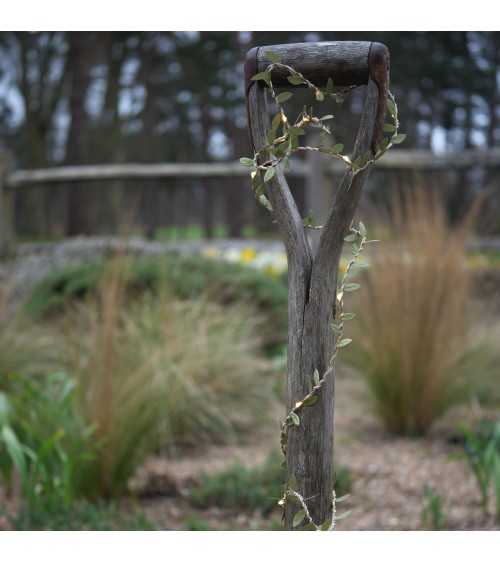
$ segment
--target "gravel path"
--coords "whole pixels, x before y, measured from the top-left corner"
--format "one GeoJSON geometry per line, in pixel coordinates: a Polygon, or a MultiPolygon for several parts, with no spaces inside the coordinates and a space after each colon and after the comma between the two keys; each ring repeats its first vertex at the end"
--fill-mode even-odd
{"type": "MultiPolygon", "coordinates": [[[[424,503],[423,487],[427,482],[444,501],[445,530],[466,531],[500,530],[493,513],[494,492],[490,496],[489,515],[484,515],[480,505],[479,491],[471,471],[461,454],[462,447],[453,443],[459,421],[472,421],[474,413],[469,406],[454,410],[435,426],[427,438],[416,439],[394,438],[387,434],[367,407],[363,383],[353,378],[339,378],[337,382],[336,403],[336,459],[351,472],[353,477],[352,496],[339,507],[340,512],[351,509],[351,516],[337,523],[337,530],[377,531],[404,530],[408,531],[432,529],[421,522],[424,503]]],[[[163,530],[184,530],[186,519],[196,514],[212,529],[259,529],[260,523],[258,515],[216,508],[199,512],[188,504],[184,496],[189,487],[197,482],[201,471],[217,473],[237,460],[249,465],[262,464],[277,438],[276,434],[266,436],[253,446],[245,448],[213,448],[198,456],[168,462],[160,459],[151,459],[142,470],[143,485],[149,483],[151,496],[142,499],[140,504],[146,516],[157,522],[163,530]]],[[[274,515],[275,521],[280,515],[279,509],[274,515]]],[[[275,416],[283,415],[278,409],[275,416]]]]}

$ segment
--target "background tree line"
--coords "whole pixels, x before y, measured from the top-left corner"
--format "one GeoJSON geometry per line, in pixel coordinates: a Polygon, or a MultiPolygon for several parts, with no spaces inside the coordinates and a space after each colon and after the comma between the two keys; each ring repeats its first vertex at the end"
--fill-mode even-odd
{"type": "MultiPolygon", "coordinates": [[[[0,32],[0,146],[14,152],[16,168],[41,168],[64,164],[199,162],[234,159],[249,154],[243,84],[243,62],[246,51],[253,46],[294,42],[332,40],[364,40],[385,42],[391,53],[392,92],[396,95],[406,139],[404,148],[452,150],[498,146],[500,138],[500,32],[106,32],[0,32]]],[[[159,225],[175,221],[186,224],[195,212],[210,236],[217,218],[227,216],[231,236],[237,236],[255,206],[248,186],[240,180],[216,181],[208,180],[187,183],[142,181],[139,190],[131,182],[115,181],[112,186],[95,184],[25,189],[16,199],[18,230],[30,235],[53,236],[116,231],[131,207],[147,236],[153,237],[159,225]]],[[[448,196],[450,215],[456,216],[478,188],[493,181],[492,171],[474,170],[458,174],[451,173],[455,187],[448,196]]],[[[361,92],[347,98],[335,127],[335,135],[348,144],[357,129],[356,118],[360,111],[361,92]]],[[[298,111],[302,108],[300,95],[295,97],[298,111]]],[[[493,219],[488,228],[500,229],[493,219]]]]}

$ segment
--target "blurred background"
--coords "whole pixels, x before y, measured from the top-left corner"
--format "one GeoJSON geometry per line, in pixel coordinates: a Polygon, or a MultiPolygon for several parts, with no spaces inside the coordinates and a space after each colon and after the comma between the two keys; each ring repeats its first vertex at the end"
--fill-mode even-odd
{"type": "MultiPolygon", "coordinates": [[[[0,530],[281,530],[279,500],[284,477],[276,418],[284,416],[287,355],[287,260],[276,223],[254,200],[248,170],[237,161],[252,156],[247,134],[243,67],[246,52],[253,46],[331,40],[383,42],[391,53],[391,80],[405,142],[392,148],[373,166],[356,216],[378,242],[362,254],[371,267],[356,270],[361,288],[345,297],[350,320],[344,331],[354,341],[340,353],[335,376],[335,491],[352,513],[336,525],[343,530],[499,530],[500,521],[500,114],[500,32],[252,32],[220,31],[124,32],[0,32],[0,530]]],[[[303,218],[311,208],[322,223],[343,170],[335,160],[311,152],[294,157],[287,179],[303,218]]],[[[314,103],[318,114],[334,114],[328,143],[345,143],[347,155],[357,133],[364,87],[347,94],[342,106],[314,103]]],[[[298,91],[283,105],[293,120],[309,102],[308,92],[298,91]]],[[[342,277],[353,254],[347,244],[338,269],[342,277]]]]}
{"type": "MultiPolygon", "coordinates": [[[[396,97],[406,142],[375,170],[367,188],[367,200],[385,197],[387,185],[400,183],[416,171],[438,184],[452,222],[464,214],[477,192],[498,182],[499,153],[494,150],[500,139],[499,32],[263,32],[209,31],[205,32],[1,32],[0,37],[0,148],[10,152],[13,170],[44,169],[62,165],[230,163],[234,165],[195,173],[187,167],[159,173],[160,177],[135,178],[132,172],[115,179],[50,183],[17,177],[12,222],[19,240],[60,238],[67,235],[116,233],[124,222],[133,223],[136,234],[152,239],[156,238],[277,236],[273,225],[254,204],[246,171],[233,164],[242,156],[251,156],[246,130],[243,70],[244,53],[253,46],[306,41],[339,40],[379,41],[387,45],[391,54],[392,91],[396,97]],[[410,156],[408,150],[431,151],[410,156]]],[[[332,141],[351,146],[361,108],[362,92],[356,91],[335,114],[332,141]]],[[[492,194],[480,220],[480,233],[491,235],[500,233],[499,195],[492,194]]],[[[313,196],[297,176],[289,179],[300,208],[314,207],[313,196]]],[[[303,100],[298,96],[286,104],[292,114],[300,112],[303,100]]]]}

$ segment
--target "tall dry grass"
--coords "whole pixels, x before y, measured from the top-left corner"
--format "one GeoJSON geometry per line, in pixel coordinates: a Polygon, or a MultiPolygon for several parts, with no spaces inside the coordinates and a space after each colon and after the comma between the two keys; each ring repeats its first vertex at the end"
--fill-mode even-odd
{"type": "Polygon", "coordinates": [[[36,326],[20,313],[19,309],[15,311],[9,306],[9,300],[11,293],[10,279],[4,279],[0,285],[0,392],[7,390],[12,386],[12,374],[19,374],[33,376],[40,376],[55,369],[58,364],[58,354],[54,346],[54,340],[50,328],[46,326],[36,326]]]}
{"type": "Polygon", "coordinates": [[[268,362],[263,359],[258,331],[260,321],[250,309],[237,306],[225,307],[206,300],[201,295],[198,300],[184,301],[175,300],[166,287],[159,297],[149,292],[133,299],[126,295],[122,267],[117,263],[111,270],[95,295],[68,313],[61,340],[67,351],[66,369],[77,378],[80,390],[82,415],[88,423],[97,423],[96,441],[99,447],[97,456],[87,471],[84,487],[88,497],[117,497],[126,490],[128,480],[147,455],[154,451],[172,454],[179,448],[190,446],[203,447],[209,442],[229,443],[241,439],[242,433],[254,434],[259,425],[267,420],[273,385],[268,362]]]}
{"type": "Polygon", "coordinates": [[[479,378],[489,369],[487,343],[478,329],[479,319],[471,304],[471,275],[465,261],[465,248],[480,201],[476,202],[468,216],[459,227],[451,231],[448,226],[444,207],[434,191],[412,189],[393,199],[390,211],[379,216],[379,230],[384,231],[384,240],[371,249],[370,268],[360,276],[362,287],[355,295],[354,307],[358,315],[352,325],[354,342],[350,359],[361,371],[369,387],[377,413],[391,433],[419,435],[426,433],[434,421],[452,405],[464,399],[473,389],[479,378]]]}

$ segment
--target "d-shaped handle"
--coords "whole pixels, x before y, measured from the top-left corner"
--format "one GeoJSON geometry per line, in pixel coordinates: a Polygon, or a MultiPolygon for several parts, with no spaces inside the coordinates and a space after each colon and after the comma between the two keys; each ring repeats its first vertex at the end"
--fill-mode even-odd
{"type": "MultiPolygon", "coordinates": [[[[251,80],[254,75],[267,69],[273,62],[264,54],[270,50],[280,58],[281,63],[292,68],[318,87],[324,87],[331,77],[334,87],[358,86],[368,84],[370,79],[377,84],[379,93],[376,111],[377,114],[372,143],[374,153],[381,137],[386,113],[386,103],[389,85],[389,52],[385,45],[375,42],[362,42],[334,41],[332,42],[314,42],[255,47],[248,51],[245,61],[245,80],[247,97],[250,86],[256,82],[251,80]]],[[[294,88],[287,79],[290,74],[288,70],[278,66],[271,70],[271,79],[274,87],[294,88]]],[[[258,81],[259,86],[263,86],[264,82],[258,81]]]]}
{"type": "MultiPolygon", "coordinates": [[[[369,75],[376,78],[372,75],[382,72],[381,65],[387,73],[389,56],[387,48],[383,44],[370,42],[332,41],[334,42],[317,42],[255,47],[247,53],[245,72],[247,83],[253,75],[265,70],[273,62],[265,55],[266,51],[271,51],[278,55],[282,63],[291,67],[300,73],[318,87],[322,87],[326,85],[328,78],[332,78],[334,85],[341,87],[367,84],[369,75]]],[[[291,86],[287,79],[289,72],[281,68],[274,68],[271,75],[275,87],[291,86]]]]}

